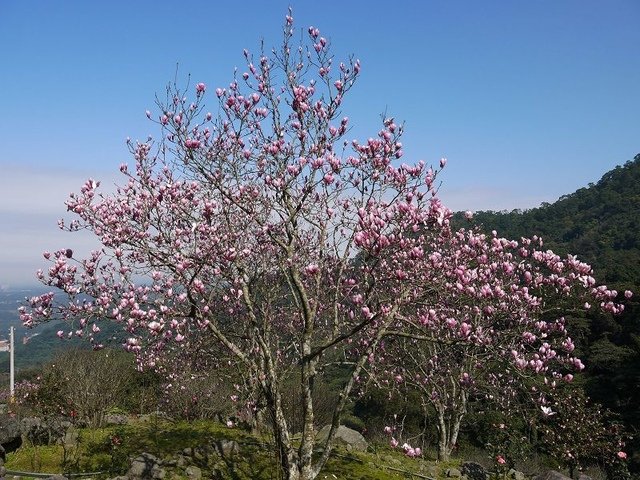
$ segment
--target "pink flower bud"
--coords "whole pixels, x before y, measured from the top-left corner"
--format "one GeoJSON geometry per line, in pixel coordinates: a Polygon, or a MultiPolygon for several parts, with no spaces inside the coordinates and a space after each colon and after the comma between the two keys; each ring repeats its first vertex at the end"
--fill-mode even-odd
{"type": "Polygon", "coordinates": [[[189,149],[196,149],[200,147],[201,146],[201,142],[199,140],[191,139],[187,139],[185,142],[185,147],[189,149]]]}
{"type": "Polygon", "coordinates": [[[317,264],[313,263],[314,264],[310,264],[305,267],[305,273],[308,275],[312,275],[316,274],[319,270],[319,268],[317,264]]]}

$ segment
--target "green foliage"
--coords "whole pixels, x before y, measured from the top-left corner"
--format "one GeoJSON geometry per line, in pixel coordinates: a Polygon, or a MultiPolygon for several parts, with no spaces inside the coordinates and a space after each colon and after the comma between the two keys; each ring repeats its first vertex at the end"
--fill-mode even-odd
{"type": "Polygon", "coordinates": [[[63,448],[59,445],[35,445],[27,443],[17,451],[8,455],[8,460],[5,465],[7,469],[22,471],[57,473],[62,473],[63,448]]]}
{"type": "Polygon", "coordinates": [[[347,427],[357,431],[361,433],[366,433],[366,426],[364,421],[360,418],[354,415],[350,414],[346,414],[341,417],[341,424],[347,427]]]}
{"type": "Polygon", "coordinates": [[[39,445],[27,441],[16,451],[7,455],[6,468],[13,470],[23,471],[56,473],[108,471],[110,463],[102,452],[92,450],[93,446],[104,441],[110,434],[110,429],[80,429],[71,431],[74,438],[66,444],[59,442],[54,445],[39,445]]]}

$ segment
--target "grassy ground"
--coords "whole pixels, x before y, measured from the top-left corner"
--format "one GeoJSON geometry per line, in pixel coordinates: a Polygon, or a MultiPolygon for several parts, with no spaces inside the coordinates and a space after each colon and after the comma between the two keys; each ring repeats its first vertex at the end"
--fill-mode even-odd
{"type": "MultiPolygon", "coordinates": [[[[274,455],[268,439],[256,437],[236,428],[231,428],[212,422],[172,422],[153,418],[128,425],[101,429],[79,429],[68,435],[64,446],[60,445],[47,446],[23,445],[18,451],[8,454],[6,466],[9,470],[55,473],[92,472],[98,471],[105,472],[102,478],[112,477],[127,472],[131,459],[143,452],[148,452],[164,460],[164,467],[167,472],[167,480],[187,479],[186,468],[192,465],[201,469],[203,478],[223,478],[242,480],[269,480],[279,478],[274,455]],[[229,445],[231,441],[237,442],[240,451],[220,454],[224,445],[229,445]]],[[[399,452],[382,448],[364,453],[347,451],[338,446],[319,478],[324,479],[396,480],[444,477],[447,468],[458,466],[455,461],[445,464],[407,458],[399,452]]]]}

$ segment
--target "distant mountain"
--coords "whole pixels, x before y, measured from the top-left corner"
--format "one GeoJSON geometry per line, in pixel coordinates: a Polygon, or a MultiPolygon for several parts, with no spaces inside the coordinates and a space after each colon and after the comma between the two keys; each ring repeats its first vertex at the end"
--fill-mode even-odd
{"type": "MultiPolygon", "coordinates": [[[[57,337],[56,332],[61,329],[68,331],[68,327],[63,326],[60,321],[46,323],[30,329],[23,326],[18,313],[18,307],[26,302],[24,301],[33,296],[49,291],[42,288],[35,288],[31,289],[0,289],[0,340],[8,340],[10,326],[15,327],[15,359],[17,373],[22,370],[39,366],[51,360],[61,350],[72,347],[81,348],[90,348],[90,344],[86,340],[75,338],[68,340],[62,340],[57,337]]],[[[101,326],[101,341],[117,347],[123,343],[124,331],[117,325],[110,322],[101,326]]],[[[9,371],[9,352],[0,352],[0,376],[9,371]]]]}

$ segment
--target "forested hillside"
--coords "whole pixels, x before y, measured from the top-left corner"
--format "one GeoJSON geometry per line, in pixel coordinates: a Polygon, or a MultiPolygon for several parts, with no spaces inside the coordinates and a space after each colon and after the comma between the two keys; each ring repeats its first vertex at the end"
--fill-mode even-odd
{"type": "MultiPolygon", "coordinates": [[[[619,414],[636,439],[640,433],[640,308],[638,300],[640,296],[640,153],[634,159],[604,174],[600,180],[563,197],[554,203],[525,211],[499,212],[477,212],[471,222],[487,231],[496,230],[500,236],[517,239],[537,235],[543,238],[547,247],[562,255],[570,253],[591,264],[597,280],[617,289],[621,300],[625,290],[633,290],[634,296],[627,300],[626,309],[622,315],[613,317],[594,311],[589,315],[570,319],[571,333],[587,366],[585,375],[581,378],[590,397],[619,414]]],[[[455,215],[455,222],[461,226],[468,223],[461,212],[455,215]]]]}
{"type": "MultiPolygon", "coordinates": [[[[634,159],[608,172],[596,183],[591,183],[571,194],[565,195],[553,204],[543,204],[538,208],[525,211],[479,212],[475,214],[475,221],[489,229],[496,229],[501,236],[513,238],[538,235],[545,239],[547,246],[558,253],[573,253],[592,265],[598,279],[621,290],[622,286],[632,286],[637,290],[640,285],[640,153],[634,159]]],[[[463,214],[457,214],[457,221],[461,222],[463,214]]]]}

